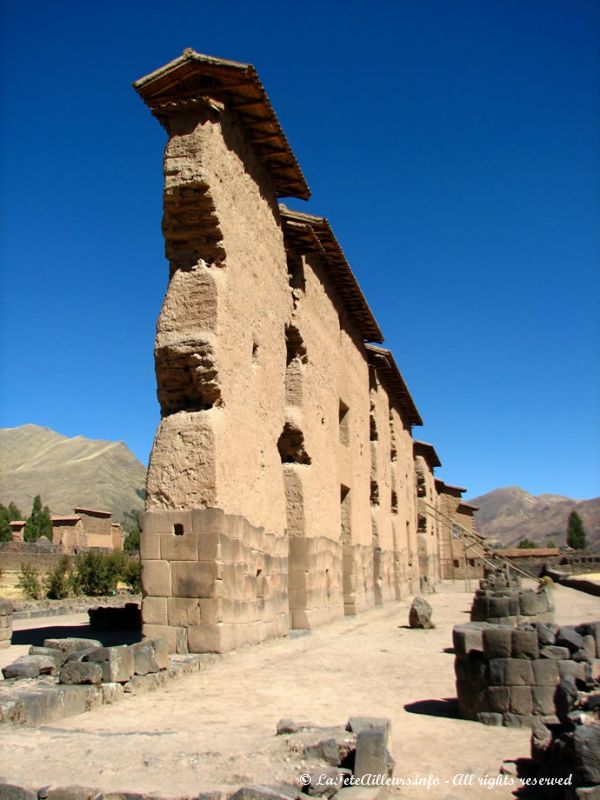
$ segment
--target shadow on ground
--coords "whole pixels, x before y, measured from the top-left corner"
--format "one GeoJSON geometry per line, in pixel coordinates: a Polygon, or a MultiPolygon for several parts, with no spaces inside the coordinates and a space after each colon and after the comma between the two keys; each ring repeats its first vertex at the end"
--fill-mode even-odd
{"type": "Polygon", "coordinates": [[[81,626],[55,625],[13,631],[11,643],[15,645],[28,645],[42,646],[45,639],[71,637],[97,639],[105,646],[111,646],[125,644],[130,644],[141,641],[141,633],[139,629],[131,630],[110,630],[102,629],[88,625],[81,626]]]}
{"type": "Polygon", "coordinates": [[[442,699],[432,699],[417,701],[404,705],[404,709],[408,712],[418,714],[456,719],[460,718],[457,698],[446,698],[442,699]]]}

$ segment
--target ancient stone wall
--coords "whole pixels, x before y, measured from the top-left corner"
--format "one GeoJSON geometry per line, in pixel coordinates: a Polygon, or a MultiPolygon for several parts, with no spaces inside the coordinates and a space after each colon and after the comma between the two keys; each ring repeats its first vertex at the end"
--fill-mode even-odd
{"type": "Polygon", "coordinates": [[[492,569],[487,567],[485,578],[481,580],[473,599],[470,615],[471,621],[513,625],[524,622],[552,622],[554,617],[554,601],[551,588],[544,586],[537,589],[522,589],[520,578],[506,568],[492,569]]]}
{"type": "MultiPolygon", "coordinates": [[[[346,614],[354,614],[417,589],[421,573],[418,555],[412,425],[423,424],[390,353],[368,344],[383,337],[327,220],[290,210],[276,201],[283,196],[308,197],[308,188],[253,67],[186,52],[183,56],[134,84],[166,130],[163,230],[170,280],[157,325],[155,360],[161,419],[150,459],[141,545],[144,635],[164,637],[173,651],[219,651],[287,632],[290,627],[310,628],[346,614]]],[[[440,575],[434,528],[427,539],[427,583],[432,586],[440,575]]]]}
{"type": "Polygon", "coordinates": [[[10,646],[12,635],[13,606],[10,601],[0,599],[0,648],[6,647],[10,646]]]}
{"type": "Polygon", "coordinates": [[[595,622],[572,626],[559,626],[541,623],[520,625],[516,628],[504,625],[473,622],[453,627],[457,694],[460,712],[463,717],[494,725],[517,726],[532,725],[536,716],[550,724],[557,723],[556,694],[560,680],[570,677],[583,687],[597,686],[600,679],[600,622],[595,622]]]}

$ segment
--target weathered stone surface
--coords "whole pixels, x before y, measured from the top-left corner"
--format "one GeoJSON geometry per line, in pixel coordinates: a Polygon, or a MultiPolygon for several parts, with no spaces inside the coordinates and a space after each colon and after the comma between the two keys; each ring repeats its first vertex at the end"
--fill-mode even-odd
{"type": "Polygon", "coordinates": [[[516,629],[512,631],[512,656],[515,658],[522,658],[535,659],[539,657],[539,653],[538,636],[536,630],[528,630],[516,629]]]}
{"type": "Polygon", "coordinates": [[[503,716],[501,713],[489,712],[479,712],[476,716],[477,720],[483,724],[487,725],[496,726],[501,726],[503,723],[503,716]]]}
{"type": "Polygon", "coordinates": [[[235,793],[231,795],[229,800],[291,800],[291,796],[289,787],[284,787],[260,785],[248,785],[240,788],[235,793]]]}
{"type": "Polygon", "coordinates": [[[91,648],[99,648],[103,646],[99,640],[74,637],[66,637],[64,638],[48,639],[44,640],[44,647],[46,648],[55,649],[67,652],[82,651],[91,648]]]}
{"type": "Polygon", "coordinates": [[[570,660],[560,660],[556,661],[559,671],[560,678],[572,677],[576,680],[585,681],[585,664],[582,662],[577,662],[570,660]]]}
{"type": "Polygon", "coordinates": [[[505,683],[510,686],[527,685],[533,685],[533,670],[530,660],[518,659],[506,659],[505,683]]]}
{"type": "Polygon", "coordinates": [[[354,772],[354,776],[359,779],[367,775],[378,775],[387,776],[388,765],[386,741],[387,739],[385,729],[382,728],[378,729],[366,729],[357,734],[356,750],[354,772]]]}
{"type": "Polygon", "coordinates": [[[550,730],[541,720],[535,719],[532,726],[531,745],[531,753],[534,760],[541,760],[546,754],[552,743],[552,734],[550,730]]]}
{"type": "Polygon", "coordinates": [[[553,660],[543,659],[539,659],[532,662],[533,676],[533,681],[536,686],[547,686],[554,687],[559,683],[560,675],[557,662],[553,660]]]}
{"type": "Polygon", "coordinates": [[[74,785],[58,786],[51,785],[39,790],[38,795],[39,800],[93,800],[101,791],[97,788],[86,787],[73,784],[74,785]]]}
{"type": "Polygon", "coordinates": [[[570,655],[570,652],[568,648],[554,645],[548,645],[541,648],[540,653],[540,658],[553,659],[568,659],[570,655]]]}
{"type": "Polygon", "coordinates": [[[391,721],[389,718],[367,717],[350,717],[346,727],[346,730],[350,731],[357,735],[363,731],[368,730],[383,730],[386,738],[386,743],[388,742],[391,730],[391,721]]]}
{"type": "Polygon", "coordinates": [[[135,675],[144,675],[157,672],[168,667],[168,650],[166,642],[161,639],[149,639],[142,642],[136,643],[130,647],[133,657],[133,670],[135,675]]]}
{"type": "Polygon", "coordinates": [[[535,616],[538,612],[538,608],[536,594],[533,590],[522,591],[519,597],[519,608],[521,616],[535,616]]]}
{"type": "Polygon", "coordinates": [[[472,622],[463,624],[455,625],[452,632],[454,649],[457,656],[464,656],[471,652],[476,652],[483,653],[483,630],[492,627],[488,622],[472,622]]]}
{"type": "Polygon", "coordinates": [[[134,657],[131,648],[126,646],[115,646],[95,649],[86,655],[83,660],[89,662],[97,663],[101,666],[102,672],[102,681],[108,683],[123,683],[129,680],[132,676],[134,672],[134,657]]]}
{"type": "Polygon", "coordinates": [[[504,713],[510,711],[510,688],[507,686],[490,686],[487,690],[489,704],[491,712],[504,713]]]}
{"type": "Polygon", "coordinates": [[[512,686],[510,689],[510,712],[521,715],[532,715],[532,697],[531,688],[528,686],[512,686]]]}
{"type": "Polygon", "coordinates": [[[414,598],[409,611],[409,624],[411,628],[428,629],[435,627],[432,621],[432,609],[430,604],[421,595],[414,598]]]}
{"type": "Polygon", "coordinates": [[[531,695],[532,713],[536,715],[545,716],[554,714],[555,710],[554,695],[555,697],[555,688],[551,686],[535,686],[531,688],[531,695]]]}
{"type": "Polygon", "coordinates": [[[34,657],[25,656],[19,658],[12,663],[3,668],[2,671],[5,679],[37,678],[40,674],[38,664],[34,657]]]}
{"type": "Polygon", "coordinates": [[[75,661],[65,663],[60,672],[60,683],[65,684],[99,684],[102,680],[102,669],[100,665],[95,663],[75,661]]]}
{"type": "Polygon", "coordinates": [[[574,739],[575,760],[578,776],[582,784],[600,784],[600,723],[577,726],[574,735],[574,739]]]}
{"type": "Polygon", "coordinates": [[[337,766],[340,759],[338,745],[334,737],[321,740],[317,743],[306,746],[303,751],[303,758],[308,761],[315,760],[322,761],[333,766],[337,766]]]}
{"type": "Polygon", "coordinates": [[[489,659],[496,658],[507,658],[511,656],[512,648],[511,637],[512,639],[512,628],[505,626],[499,626],[483,630],[482,635],[483,646],[485,657],[489,659]]]}
{"type": "Polygon", "coordinates": [[[310,783],[303,782],[304,791],[311,796],[320,796],[331,797],[341,789],[352,773],[351,770],[337,767],[332,767],[322,768],[321,768],[304,773],[310,777],[310,783]]]}
{"type": "Polygon", "coordinates": [[[579,700],[579,693],[575,681],[572,676],[563,677],[555,691],[554,698],[556,713],[560,721],[564,724],[567,722],[569,713],[575,709],[579,700]]]}
{"type": "Polygon", "coordinates": [[[582,636],[577,632],[573,626],[562,626],[557,633],[556,638],[556,645],[568,648],[571,653],[575,652],[577,650],[584,648],[584,641],[582,636]]]}
{"type": "Polygon", "coordinates": [[[23,787],[8,783],[0,783],[0,800],[37,800],[37,794],[35,791],[23,787]]]}
{"type": "Polygon", "coordinates": [[[278,721],[276,728],[277,735],[292,734],[296,733],[300,731],[310,729],[315,727],[312,722],[302,721],[297,722],[291,719],[285,718],[278,721]]]}
{"type": "Polygon", "coordinates": [[[547,623],[536,623],[535,626],[538,634],[539,646],[554,645],[557,626],[547,623]]]}
{"type": "Polygon", "coordinates": [[[52,658],[55,662],[56,666],[60,668],[67,658],[67,652],[58,649],[43,647],[31,646],[29,650],[29,654],[32,655],[46,656],[52,658]]]}

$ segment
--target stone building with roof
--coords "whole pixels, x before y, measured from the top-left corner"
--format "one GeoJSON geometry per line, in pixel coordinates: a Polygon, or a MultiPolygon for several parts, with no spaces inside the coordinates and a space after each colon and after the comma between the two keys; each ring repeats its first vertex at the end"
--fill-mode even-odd
{"type": "Polygon", "coordinates": [[[52,529],[52,543],[61,547],[64,553],[73,554],[82,550],[97,549],[108,551],[123,551],[124,532],[121,525],[112,521],[112,512],[101,510],[76,507],[72,515],[51,515],[52,529]]]}
{"type": "Polygon", "coordinates": [[[414,448],[412,430],[423,423],[391,352],[380,346],[384,338],[327,218],[291,210],[278,201],[283,197],[308,199],[310,191],[253,66],[185,51],[182,56],[134,83],[134,87],[168,134],[164,158],[163,230],[170,280],[157,324],[155,362],[161,417],[150,459],[141,540],[144,635],[165,637],[174,652],[222,651],[289,632],[290,628],[310,628],[434,586],[441,573],[436,525],[432,524],[422,536],[418,500],[436,501],[432,462],[414,448]],[[417,497],[421,481],[427,494],[417,497]]]}

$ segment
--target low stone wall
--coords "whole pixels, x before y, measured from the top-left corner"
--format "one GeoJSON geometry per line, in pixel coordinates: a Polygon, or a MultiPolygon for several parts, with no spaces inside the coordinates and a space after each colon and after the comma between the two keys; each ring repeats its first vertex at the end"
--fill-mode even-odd
{"type": "Polygon", "coordinates": [[[522,589],[520,579],[507,568],[493,570],[486,570],[486,574],[475,593],[472,604],[470,617],[472,622],[487,622],[504,625],[515,625],[525,622],[552,622],[554,613],[554,602],[551,588],[547,586],[540,587],[537,591],[530,589],[522,589]]]}
{"type": "Polygon", "coordinates": [[[535,778],[541,786],[543,781],[550,787],[553,780],[556,787],[551,796],[559,800],[598,800],[600,796],[600,691],[586,693],[579,691],[572,680],[564,679],[558,688],[557,708],[560,724],[549,727],[536,720],[532,729],[531,752],[535,778]]]}
{"type": "Polygon", "coordinates": [[[129,646],[103,647],[95,640],[66,638],[46,640],[43,647],[31,647],[29,656],[21,657],[3,669],[5,680],[0,683],[0,723],[19,725],[35,725],[44,724],[89,711],[103,704],[112,704],[129,696],[159,689],[175,678],[201,669],[215,660],[213,656],[182,656],[168,657],[165,643],[160,641],[145,641],[129,646]]]}
{"type": "Polygon", "coordinates": [[[482,622],[473,622],[453,627],[457,694],[460,713],[465,718],[493,725],[516,726],[531,725],[536,716],[549,723],[556,723],[555,694],[561,678],[572,677],[580,687],[595,687],[600,681],[600,622],[585,623],[577,626],[561,626],[539,623],[521,625],[516,628],[482,622]]]}
{"type": "MultiPolygon", "coordinates": [[[[287,753],[292,753],[299,763],[297,776],[293,782],[276,785],[253,784],[230,790],[195,791],[192,795],[169,795],[167,800],[189,800],[190,796],[203,800],[307,800],[310,796],[329,800],[335,796],[336,800],[387,800],[393,784],[394,760],[388,749],[392,723],[387,718],[351,717],[346,725],[321,727],[309,722],[295,722],[289,719],[281,719],[277,725],[277,736],[285,739],[287,753]]],[[[105,791],[80,785],[35,787],[11,784],[0,779],[0,799],[5,800],[164,800],[160,795],[129,790],[121,791],[105,791]]]]}
{"type": "Polygon", "coordinates": [[[9,646],[11,642],[12,634],[13,606],[10,601],[0,599],[0,648],[9,646]]]}

